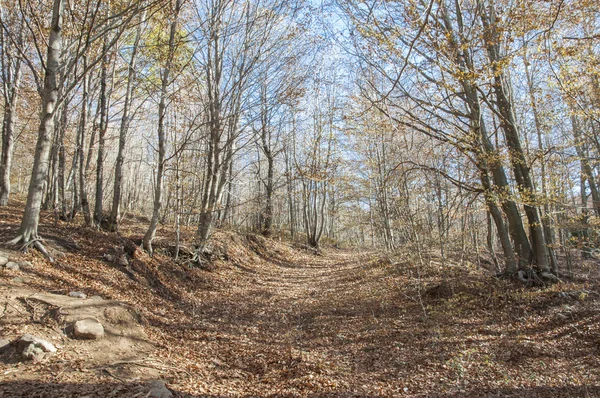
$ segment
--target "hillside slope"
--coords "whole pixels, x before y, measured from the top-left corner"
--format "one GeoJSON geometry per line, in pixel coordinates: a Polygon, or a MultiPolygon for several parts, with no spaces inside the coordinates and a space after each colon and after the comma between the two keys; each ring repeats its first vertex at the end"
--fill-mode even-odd
{"type": "MultiPolygon", "coordinates": [[[[128,223],[123,236],[59,223],[53,227],[47,218],[41,231],[58,260],[51,265],[37,253],[11,255],[33,265],[18,271],[0,271],[0,291],[3,297],[0,337],[13,340],[28,332],[40,333],[60,346],[58,353],[37,362],[22,362],[9,357],[0,363],[0,396],[47,397],[147,397],[149,380],[164,380],[176,396],[211,397],[378,397],[388,396],[427,397],[575,397],[600,396],[599,304],[597,279],[588,276],[547,289],[525,289],[505,281],[495,280],[472,267],[427,265],[420,268],[406,260],[393,263],[375,253],[328,249],[320,256],[276,240],[221,231],[213,237],[214,258],[208,270],[175,263],[160,250],[152,259],[133,244],[140,239],[144,224],[128,223]],[[69,322],[67,309],[76,305],[66,295],[73,291],[85,292],[84,306],[101,306],[114,301],[127,308],[127,316],[101,319],[115,330],[131,331],[139,346],[129,345],[130,352],[112,344],[94,346],[77,341],[63,333],[69,322]],[[47,304],[34,298],[44,296],[47,304]]],[[[0,210],[0,241],[6,241],[18,223],[19,211],[14,207],[0,210]]],[[[155,245],[168,251],[167,239],[155,245]]],[[[170,236],[167,229],[160,236],[170,236]]]]}

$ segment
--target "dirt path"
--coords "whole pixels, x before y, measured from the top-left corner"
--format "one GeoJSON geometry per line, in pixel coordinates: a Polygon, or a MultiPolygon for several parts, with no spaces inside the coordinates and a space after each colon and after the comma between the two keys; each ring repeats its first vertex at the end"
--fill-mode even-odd
{"type": "Polygon", "coordinates": [[[197,396],[290,397],[523,397],[583,397],[600,396],[598,385],[600,369],[593,336],[598,336],[596,303],[569,303],[570,322],[555,322],[556,313],[566,307],[551,290],[535,296],[526,291],[516,294],[500,283],[495,286],[477,270],[449,270],[451,290],[441,299],[424,295],[419,299],[418,286],[440,284],[440,275],[436,271],[417,281],[407,268],[394,266],[372,253],[332,251],[321,257],[307,254],[293,258],[272,256],[268,261],[238,266],[223,272],[222,279],[230,282],[227,286],[202,295],[198,300],[195,348],[201,350],[197,376],[173,383],[191,387],[187,391],[203,391],[197,396]],[[589,337],[573,332],[573,327],[589,330],[589,337]]]}
{"type": "Polygon", "coordinates": [[[385,282],[390,266],[384,262],[374,260],[374,254],[336,251],[321,257],[308,254],[292,262],[276,259],[253,268],[238,267],[239,279],[227,274],[227,279],[235,281],[224,291],[220,290],[202,299],[196,315],[209,334],[204,350],[215,354],[210,360],[214,371],[206,375],[211,381],[205,384],[207,389],[221,393],[234,386],[242,385],[247,394],[264,396],[271,394],[305,395],[307,390],[316,392],[330,390],[345,394],[374,394],[399,392],[405,389],[395,379],[392,387],[384,374],[377,358],[387,357],[389,347],[385,346],[381,333],[397,319],[399,306],[382,296],[383,291],[376,285],[385,282]]]}

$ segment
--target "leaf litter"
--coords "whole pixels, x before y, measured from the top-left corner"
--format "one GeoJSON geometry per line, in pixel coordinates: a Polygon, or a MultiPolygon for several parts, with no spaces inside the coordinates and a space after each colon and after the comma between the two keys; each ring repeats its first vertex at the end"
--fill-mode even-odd
{"type": "MultiPolygon", "coordinates": [[[[167,254],[173,231],[165,227],[158,232],[157,253],[152,259],[139,249],[133,251],[127,268],[107,261],[106,254],[141,239],[145,225],[129,220],[119,235],[60,223],[45,222],[40,234],[48,238],[48,246],[61,253],[56,264],[50,264],[36,252],[21,256],[34,266],[18,273],[19,283],[33,290],[63,294],[73,290],[124,302],[139,311],[140,325],[155,351],[133,362],[123,358],[102,367],[86,359],[86,348],[70,349],[68,336],[60,352],[39,363],[0,362],[0,396],[47,397],[147,397],[147,376],[163,378],[175,396],[208,397],[600,397],[600,338],[597,264],[583,263],[579,277],[545,289],[524,288],[509,281],[495,279],[472,264],[444,268],[433,262],[421,269],[401,255],[393,262],[378,253],[325,248],[320,256],[280,240],[217,230],[212,240],[222,255],[212,260],[210,270],[173,262],[167,254]]],[[[24,305],[14,311],[20,322],[10,322],[7,317],[0,318],[2,338],[13,338],[29,330],[44,330],[56,337],[58,326],[18,314],[32,314],[24,305]]],[[[0,239],[5,242],[17,225],[19,213],[17,207],[1,208],[0,239]]],[[[0,282],[3,289],[16,288],[15,274],[1,273],[0,282]]],[[[192,243],[193,231],[188,231],[183,240],[192,243]]]]}

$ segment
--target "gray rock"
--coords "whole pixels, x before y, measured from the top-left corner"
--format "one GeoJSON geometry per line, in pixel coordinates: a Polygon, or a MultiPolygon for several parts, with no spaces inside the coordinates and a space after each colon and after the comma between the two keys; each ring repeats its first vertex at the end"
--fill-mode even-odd
{"type": "Polygon", "coordinates": [[[53,353],[57,351],[56,347],[48,341],[35,336],[29,334],[25,334],[18,340],[17,344],[17,348],[19,351],[24,350],[27,346],[31,345],[35,345],[41,349],[45,352],[49,352],[53,353]]]}
{"type": "Polygon", "coordinates": [[[125,254],[121,254],[118,258],[118,265],[125,267],[129,266],[129,262],[126,255],[125,254]]]}
{"type": "Polygon", "coordinates": [[[10,348],[11,341],[7,339],[0,339],[0,353],[4,353],[6,351],[10,348]]]}
{"type": "Polygon", "coordinates": [[[25,360],[31,360],[40,361],[44,356],[44,350],[36,345],[34,344],[30,344],[23,350],[22,354],[22,358],[25,360]]]}
{"type": "Polygon", "coordinates": [[[556,316],[558,319],[563,320],[568,320],[569,318],[569,316],[565,314],[561,313],[557,313],[556,316]]]}
{"type": "Polygon", "coordinates": [[[74,292],[70,292],[69,295],[71,297],[83,299],[84,299],[88,296],[85,293],[77,291],[72,291],[74,292]]]}
{"type": "Polygon", "coordinates": [[[89,319],[83,319],[75,322],[73,326],[73,330],[74,336],[78,339],[99,339],[104,337],[104,328],[97,320],[88,318],[89,319]]]}
{"type": "Polygon", "coordinates": [[[9,261],[8,257],[6,257],[2,255],[0,255],[0,266],[5,266],[9,261]]]}
{"type": "Polygon", "coordinates": [[[20,269],[19,264],[15,263],[16,262],[8,261],[10,262],[6,263],[5,268],[11,270],[15,271],[19,271],[20,269]]]}
{"type": "Polygon", "coordinates": [[[147,383],[151,391],[145,396],[155,398],[172,398],[173,396],[172,392],[166,387],[166,383],[162,380],[154,380],[147,383]]]}
{"type": "Polygon", "coordinates": [[[31,262],[27,261],[23,261],[18,263],[21,268],[25,270],[29,270],[33,269],[33,264],[31,262]]]}

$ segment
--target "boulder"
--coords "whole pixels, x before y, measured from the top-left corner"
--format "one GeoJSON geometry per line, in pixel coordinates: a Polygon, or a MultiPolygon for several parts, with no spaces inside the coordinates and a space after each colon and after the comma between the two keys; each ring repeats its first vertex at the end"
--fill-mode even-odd
{"type": "Polygon", "coordinates": [[[15,271],[19,271],[20,269],[20,265],[14,262],[10,261],[5,264],[5,268],[11,270],[15,271]]]}
{"type": "Polygon", "coordinates": [[[84,299],[88,296],[85,293],[77,291],[73,291],[69,293],[69,296],[72,297],[77,298],[84,299]]]}
{"type": "Polygon", "coordinates": [[[104,328],[97,320],[88,318],[89,319],[83,319],[75,322],[73,326],[73,330],[74,336],[78,339],[99,339],[104,337],[104,328]]]}
{"type": "Polygon", "coordinates": [[[53,353],[57,351],[56,347],[48,341],[35,336],[28,334],[24,334],[17,342],[17,350],[21,351],[28,347],[29,345],[33,345],[40,348],[45,352],[49,352],[53,353]]]}
{"type": "Polygon", "coordinates": [[[40,361],[44,356],[44,350],[36,345],[34,344],[30,344],[23,350],[22,354],[22,358],[25,360],[31,360],[40,361]]]}
{"type": "Polygon", "coordinates": [[[0,255],[0,266],[5,266],[9,261],[8,257],[6,257],[2,255],[0,255]]]}

